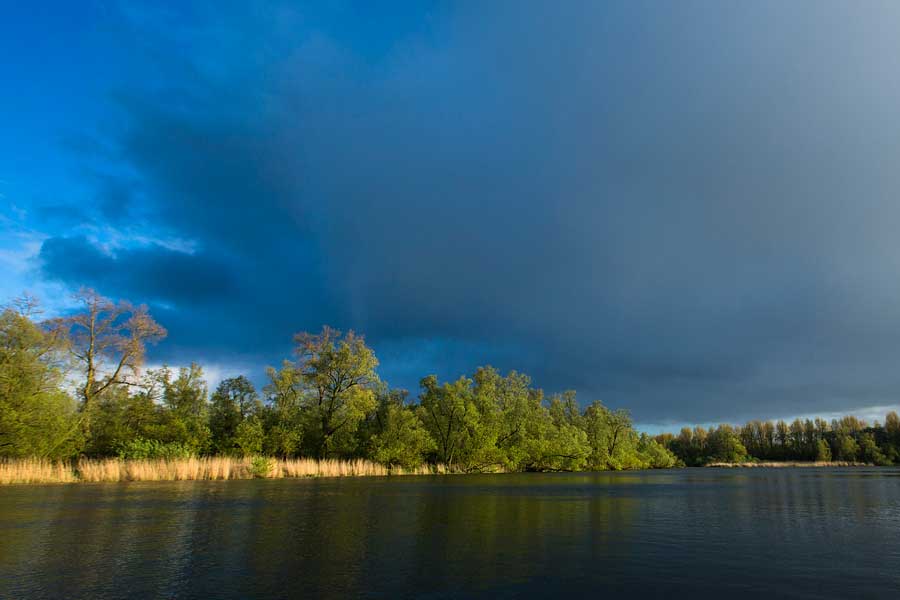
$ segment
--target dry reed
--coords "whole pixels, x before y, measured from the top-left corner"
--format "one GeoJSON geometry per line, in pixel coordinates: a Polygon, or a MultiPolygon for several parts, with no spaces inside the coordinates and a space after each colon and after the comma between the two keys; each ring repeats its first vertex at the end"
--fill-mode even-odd
{"type": "Polygon", "coordinates": [[[201,458],[173,459],[125,460],[113,458],[105,459],[82,459],[73,463],[53,462],[37,459],[17,459],[0,461],[0,484],[37,483],[156,481],[219,480],[248,479],[254,478],[339,477],[446,474],[450,472],[444,465],[423,465],[409,471],[398,467],[390,468],[363,459],[345,460],[327,459],[323,460],[297,459],[280,460],[272,458],[203,457],[201,458]]]}
{"type": "Polygon", "coordinates": [[[0,460],[0,484],[69,482],[76,481],[75,474],[67,463],[49,461],[41,459],[12,459],[10,460],[0,460]]]}

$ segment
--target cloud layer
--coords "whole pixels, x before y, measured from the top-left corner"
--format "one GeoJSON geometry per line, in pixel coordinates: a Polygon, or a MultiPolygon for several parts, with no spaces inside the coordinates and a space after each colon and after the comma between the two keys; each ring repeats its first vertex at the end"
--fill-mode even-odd
{"type": "Polygon", "coordinates": [[[378,350],[388,380],[412,388],[429,371],[450,378],[484,363],[527,371],[547,390],[575,387],[585,399],[630,407],[641,421],[697,421],[797,414],[893,403],[900,383],[900,244],[897,240],[900,180],[900,72],[895,68],[900,12],[891,4],[868,3],[863,12],[841,4],[724,6],[713,2],[599,4],[497,3],[451,7],[417,4],[393,14],[372,13],[364,4],[305,9],[275,4],[245,12],[191,9],[169,12],[132,4],[105,17],[138,72],[112,80],[103,102],[112,118],[75,130],[67,149],[81,160],[91,199],[82,205],[81,229],[51,225],[75,207],[43,211],[47,238],[38,254],[44,278],[152,304],[171,335],[159,358],[275,363],[286,354],[291,333],[327,324],[364,331],[378,350]]]}

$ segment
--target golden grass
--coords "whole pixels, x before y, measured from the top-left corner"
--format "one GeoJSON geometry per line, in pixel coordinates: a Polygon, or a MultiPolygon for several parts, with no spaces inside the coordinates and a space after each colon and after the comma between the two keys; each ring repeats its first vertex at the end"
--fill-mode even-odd
{"type": "Polygon", "coordinates": [[[769,462],[746,462],[740,463],[718,462],[710,463],[706,465],[707,467],[730,468],[774,468],[797,467],[844,467],[873,466],[868,463],[861,462],[839,461],[771,461],[769,462]]]}
{"type": "Polygon", "coordinates": [[[48,461],[41,459],[16,459],[12,460],[0,460],[0,484],[37,483],[45,483],[68,482],[76,481],[75,475],[70,466],[65,463],[48,461]]]}
{"type": "Polygon", "coordinates": [[[150,481],[225,480],[256,478],[339,477],[446,474],[450,472],[444,465],[424,465],[412,470],[404,470],[397,467],[390,469],[382,465],[361,459],[348,460],[280,459],[269,458],[203,457],[205,458],[136,460],[108,459],[82,459],[72,463],[53,462],[37,459],[24,459],[0,461],[0,484],[39,483],[150,481]]]}

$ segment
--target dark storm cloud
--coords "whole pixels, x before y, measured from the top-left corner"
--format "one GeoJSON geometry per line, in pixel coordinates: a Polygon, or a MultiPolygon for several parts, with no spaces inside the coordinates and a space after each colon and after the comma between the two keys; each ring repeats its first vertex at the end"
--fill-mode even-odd
{"type": "Polygon", "coordinates": [[[57,238],[44,240],[39,257],[46,277],[59,280],[74,286],[84,285],[102,289],[117,296],[132,296],[150,302],[203,305],[226,298],[235,291],[228,263],[207,255],[195,255],[173,250],[156,245],[119,250],[112,255],[103,251],[83,237],[57,238]]]}
{"type": "Polygon", "coordinates": [[[112,101],[128,123],[111,138],[118,164],[140,183],[102,186],[103,198],[142,198],[147,228],[198,244],[196,256],[154,247],[104,254],[81,239],[49,239],[41,252],[48,275],[139,300],[164,301],[171,348],[224,359],[232,352],[276,363],[293,331],[330,324],[364,330],[381,354],[384,372],[393,383],[411,386],[426,371],[453,377],[483,362],[530,372],[548,390],[575,386],[584,396],[632,408],[638,420],[707,420],[819,411],[891,402],[900,379],[892,365],[900,356],[900,251],[895,232],[898,223],[900,71],[895,70],[897,10],[873,3],[860,12],[840,4],[729,6],[710,2],[673,5],[504,3],[436,10],[422,5],[402,18],[366,19],[352,8],[322,13],[284,8],[195,18],[158,25],[149,9],[137,25],[158,61],[160,86],[127,85],[112,101]]]}

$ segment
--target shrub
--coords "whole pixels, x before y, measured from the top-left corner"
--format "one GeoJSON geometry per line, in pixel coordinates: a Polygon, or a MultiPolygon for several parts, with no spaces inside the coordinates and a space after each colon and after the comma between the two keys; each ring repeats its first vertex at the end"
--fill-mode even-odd
{"type": "Polygon", "coordinates": [[[256,456],[251,459],[250,469],[253,476],[257,478],[265,478],[269,476],[275,467],[276,465],[274,460],[268,457],[262,456],[256,456]]]}
{"type": "Polygon", "coordinates": [[[119,444],[117,451],[119,458],[132,460],[151,459],[171,459],[190,458],[193,454],[190,449],[184,444],[177,442],[171,442],[165,443],[158,440],[141,438],[138,438],[119,444]]]}

